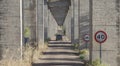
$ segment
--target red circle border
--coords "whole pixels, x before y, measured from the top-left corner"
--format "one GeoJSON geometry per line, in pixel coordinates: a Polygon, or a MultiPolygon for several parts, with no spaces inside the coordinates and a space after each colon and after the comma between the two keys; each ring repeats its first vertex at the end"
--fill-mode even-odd
{"type": "MultiPolygon", "coordinates": [[[[89,37],[91,36],[89,34],[85,34],[83,38],[84,41],[87,42],[91,41],[89,40],[85,40],[84,37],[87,35],[89,35],[89,37]]],[[[91,38],[89,38],[89,39],[90,39],[91,38]]]]}
{"type": "Polygon", "coordinates": [[[96,41],[96,42],[100,43],[100,44],[105,42],[106,41],[108,36],[107,37],[107,33],[101,30],[96,32],[94,37],[96,41]],[[96,37],[96,35],[100,32],[104,33],[106,37],[105,38],[102,42],[98,41],[96,37]]]}

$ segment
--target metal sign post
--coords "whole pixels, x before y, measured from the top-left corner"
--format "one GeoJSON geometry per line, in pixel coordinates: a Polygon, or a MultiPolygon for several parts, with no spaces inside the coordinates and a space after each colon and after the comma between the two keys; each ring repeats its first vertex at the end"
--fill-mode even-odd
{"type": "Polygon", "coordinates": [[[96,43],[97,41],[100,45],[100,49],[99,47],[100,51],[100,63],[102,63],[102,59],[101,61],[102,57],[102,43],[103,43],[107,40],[107,36],[106,32],[102,31],[98,31],[95,33],[95,37],[96,43]]]}
{"type": "Polygon", "coordinates": [[[101,61],[102,57],[102,46],[100,42],[100,63],[102,63],[102,59],[101,61]]]}

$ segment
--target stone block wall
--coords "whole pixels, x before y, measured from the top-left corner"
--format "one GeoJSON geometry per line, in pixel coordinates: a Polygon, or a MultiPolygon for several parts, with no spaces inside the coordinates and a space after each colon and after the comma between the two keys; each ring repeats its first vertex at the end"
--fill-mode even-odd
{"type": "Polygon", "coordinates": [[[54,40],[55,39],[55,35],[57,34],[58,27],[57,29],[58,26],[56,21],[50,11],[49,9],[48,14],[49,14],[48,17],[49,18],[48,21],[48,37],[54,40]]]}
{"type": "Polygon", "coordinates": [[[79,17],[80,27],[79,31],[80,29],[80,46],[81,44],[80,49],[86,48],[86,44],[89,46],[89,43],[87,43],[83,40],[85,39],[83,39],[86,34],[90,35],[89,34],[90,29],[89,20],[89,0],[80,0],[79,3],[80,1],[79,5],[80,3],[79,10],[80,8],[79,13],[79,17]]]}
{"type": "Polygon", "coordinates": [[[31,31],[30,42],[33,43],[36,41],[36,21],[37,23],[36,16],[36,1],[38,0],[23,0],[24,5],[23,6],[23,18],[24,16],[23,20],[24,24],[24,29],[27,27],[29,27],[30,31],[31,31]]]}
{"type": "MultiPolygon", "coordinates": [[[[116,1],[114,0],[108,0],[110,1],[104,0],[93,0],[93,38],[94,36],[95,32],[100,31],[98,30],[102,30],[106,32],[108,36],[108,38],[106,42],[102,44],[102,62],[110,64],[110,66],[118,66],[117,60],[118,46],[118,40],[117,29],[116,24],[117,26],[117,12],[115,8],[116,8],[116,1]]],[[[99,43],[98,43],[93,39],[93,60],[97,59],[98,58],[99,60],[99,43]]]]}
{"type": "Polygon", "coordinates": [[[74,25],[70,25],[73,27],[72,30],[74,33],[71,34],[73,34],[71,38],[73,38],[72,41],[73,39],[72,43],[77,44],[75,43],[79,43],[79,36],[78,38],[79,34],[77,33],[79,33],[78,29],[79,31],[78,27],[79,29],[78,24],[79,24],[78,19],[78,0],[74,0],[70,2],[73,3],[71,5],[73,10],[71,11],[73,12],[72,17],[73,15],[72,19],[72,23],[70,23],[74,25]]]}
{"type": "Polygon", "coordinates": [[[20,1],[18,0],[0,0],[0,59],[12,59],[10,58],[15,59],[19,59],[20,57],[20,1]]]}
{"type": "Polygon", "coordinates": [[[43,1],[45,0],[37,0],[37,27],[38,25],[37,29],[38,31],[37,32],[39,45],[40,43],[44,43],[44,28],[43,23],[44,25],[43,20],[44,22],[43,17],[43,12],[44,14],[43,9],[43,3],[44,5],[43,1]]]}
{"type": "Polygon", "coordinates": [[[118,34],[117,32],[118,38],[118,56],[117,60],[118,62],[118,66],[120,66],[120,62],[119,64],[120,60],[120,0],[116,0],[116,4],[117,16],[117,26],[118,30],[117,28],[118,34]]]}
{"type": "Polygon", "coordinates": [[[71,17],[72,13],[72,8],[70,7],[66,17],[65,19],[64,26],[65,32],[66,34],[64,35],[68,36],[66,37],[70,39],[68,40],[71,40],[71,19],[72,15],[71,17]]]}

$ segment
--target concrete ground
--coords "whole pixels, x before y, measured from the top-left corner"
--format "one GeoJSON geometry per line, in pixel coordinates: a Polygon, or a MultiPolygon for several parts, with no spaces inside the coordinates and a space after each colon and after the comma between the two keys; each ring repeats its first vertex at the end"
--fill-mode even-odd
{"type": "Polygon", "coordinates": [[[34,63],[33,64],[32,66],[84,66],[83,61],[82,63],[79,59],[79,56],[78,56],[76,51],[72,50],[72,46],[71,46],[70,42],[61,42],[57,41],[59,42],[53,41],[49,43],[49,47],[47,51],[45,53],[44,51],[44,56],[40,59],[34,63]]]}

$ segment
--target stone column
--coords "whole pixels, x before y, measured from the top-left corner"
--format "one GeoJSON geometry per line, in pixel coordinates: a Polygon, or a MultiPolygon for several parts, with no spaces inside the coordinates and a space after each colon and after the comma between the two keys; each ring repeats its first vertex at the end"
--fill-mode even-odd
{"type": "Polygon", "coordinates": [[[79,39],[78,35],[79,37],[78,32],[79,34],[78,29],[79,31],[78,26],[78,22],[79,24],[78,19],[78,0],[73,0],[73,13],[74,25],[74,39],[73,43],[78,43],[79,42],[78,38],[79,39]]]}
{"type": "Polygon", "coordinates": [[[120,0],[116,0],[116,4],[117,16],[117,26],[118,30],[117,28],[118,34],[117,32],[118,38],[118,56],[117,60],[118,62],[118,66],[120,66],[120,62],[119,64],[120,60],[120,0]]]}
{"type": "Polygon", "coordinates": [[[68,12],[64,23],[64,27],[67,39],[68,37],[69,39],[70,41],[71,39],[71,19],[72,15],[71,17],[72,12],[72,8],[70,7],[68,12]]]}
{"type": "Polygon", "coordinates": [[[73,45],[74,43],[74,0],[71,0],[71,41],[73,45]]]}
{"type": "Polygon", "coordinates": [[[48,17],[49,13],[48,15],[49,12],[47,2],[47,0],[44,0],[44,38],[45,40],[48,39],[48,17]]]}
{"type": "Polygon", "coordinates": [[[36,0],[23,0],[24,2],[24,30],[26,27],[30,27],[29,28],[31,32],[31,37],[30,35],[31,39],[30,37],[30,43],[32,43],[36,42],[36,0]]]}
{"type": "Polygon", "coordinates": [[[55,35],[57,32],[57,28],[58,26],[56,21],[50,11],[49,9],[48,11],[48,15],[49,13],[48,18],[49,18],[48,21],[48,37],[52,39],[50,40],[55,40],[55,35]]]}
{"type": "MultiPolygon", "coordinates": [[[[79,14],[79,18],[80,26],[79,24],[80,28],[79,31],[80,29],[80,34],[79,32],[80,36],[80,45],[81,45],[80,49],[86,48],[86,43],[83,39],[84,35],[89,34],[89,28],[90,30],[89,21],[89,0],[80,0],[80,4],[79,8],[80,8],[79,14]]],[[[88,43],[87,43],[88,45],[90,44],[88,43]]]]}
{"type": "Polygon", "coordinates": [[[44,12],[43,7],[44,2],[43,1],[45,0],[37,0],[37,16],[38,28],[38,40],[40,44],[43,43],[44,43],[44,24],[43,21],[44,23],[43,16],[44,18],[43,14],[44,16],[43,12],[44,14],[43,10],[44,12]]]}

